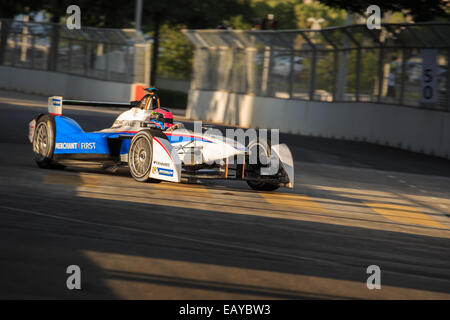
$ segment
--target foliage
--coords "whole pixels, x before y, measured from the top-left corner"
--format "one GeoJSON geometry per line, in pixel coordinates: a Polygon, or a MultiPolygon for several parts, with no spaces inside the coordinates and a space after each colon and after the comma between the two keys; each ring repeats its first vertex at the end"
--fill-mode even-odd
{"type": "Polygon", "coordinates": [[[314,2],[309,4],[305,4],[300,0],[280,0],[258,1],[254,0],[250,3],[251,9],[250,14],[244,17],[242,15],[235,17],[229,20],[238,19],[240,23],[229,23],[233,28],[246,29],[251,29],[254,24],[252,23],[255,19],[260,18],[267,17],[268,14],[273,14],[275,19],[277,22],[277,29],[286,29],[309,28],[311,24],[306,21],[309,17],[319,18],[324,18],[325,22],[321,25],[322,27],[331,26],[342,25],[345,20],[346,14],[345,10],[337,8],[332,8],[318,2],[314,2]]]}
{"type": "Polygon", "coordinates": [[[309,28],[310,24],[307,20],[311,17],[318,19],[318,18],[322,18],[325,20],[321,25],[321,27],[335,26],[344,25],[346,17],[346,13],[344,10],[331,8],[321,3],[313,3],[308,5],[302,4],[298,4],[294,7],[297,24],[297,28],[309,28]]]}
{"type": "Polygon", "coordinates": [[[247,30],[252,28],[254,26],[241,14],[233,16],[227,21],[226,20],[228,27],[229,25],[232,29],[243,30],[247,30]]]}
{"type": "Polygon", "coordinates": [[[190,78],[193,53],[192,43],[179,31],[185,27],[181,25],[179,25],[172,28],[166,24],[161,29],[161,42],[159,56],[159,64],[158,75],[166,77],[186,79],[190,78]]]}
{"type": "Polygon", "coordinates": [[[295,14],[295,5],[301,1],[290,0],[278,1],[253,1],[252,6],[254,18],[261,18],[265,17],[269,14],[273,14],[276,21],[278,21],[277,28],[280,29],[293,29],[297,28],[297,18],[295,14]]]}
{"type": "MultiPolygon", "coordinates": [[[[448,20],[450,16],[450,11],[448,7],[448,2],[445,0],[417,0],[413,1],[409,0],[391,0],[385,1],[380,5],[381,12],[393,11],[395,12],[402,11],[411,15],[414,21],[429,21],[436,20],[440,18],[444,18],[448,20]]],[[[357,1],[353,0],[321,0],[321,2],[332,7],[340,8],[363,14],[370,5],[374,4],[373,0],[361,0],[357,1]]]]}
{"type": "Polygon", "coordinates": [[[159,94],[161,102],[163,108],[164,107],[179,109],[186,109],[187,105],[188,96],[187,93],[178,91],[164,89],[160,88],[159,90],[159,94]]]}
{"type": "Polygon", "coordinates": [[[0,14],[1,14],[0,18],[12,18],[16,15],[19,14],[24,13],[27,11],[31,11],[35,10],[41,6],[40,1],[32,0],[3,0],[1,1],[0,2],[0,14]]]}

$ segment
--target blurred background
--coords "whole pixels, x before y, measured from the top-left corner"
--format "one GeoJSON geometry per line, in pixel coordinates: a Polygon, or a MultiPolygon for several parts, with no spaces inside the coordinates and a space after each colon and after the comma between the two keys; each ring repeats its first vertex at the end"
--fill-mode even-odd
{"type": "MultiPolygon", "coordinates": [[[[431,146],[430,140],[415,146],[417,126],[422,126],[426,133],[442,119],[441,114],[404,112],[397,108],[388,110],[377,108],[383,118],[397,119],[432,117],[437,119],[422,125],[415,120],[404,126],[410,137],[397,138],[401,133],[394,131],[402,122],[395,122],[386,128],[378,124],[364,124],[360,129],[348,130],[349,125],[373,112],[374,105],[403,106],[444,112],[446,120],[450,106],[448,62],[450,46],[449,2],[441,0],[413,1],[398,0],[380,4],[382,27],[370,30],[366,25],[370,1],[326,0],[284,0],[270,1],[248,0],[193,0],[187,5],[181,0],[155,1],[145,0],[125,1],[53,1],[7,0],[0,3],[1,33],[0,46],[1,88],[45,95],[58,94],[69,98],[125,101],[139,98],[143,87],[151,85],[160,88],[163,101],[168,106],[187,110],[186,117],[248,127],[279,127],[286,132],[379,143],[447,157],[449,146],[431,146]],[[317,110],[330,108],[330,103],[347,103],[338,107],[345,119],[340,120],[326,110],[319,115],[323,128],[313,122],[301,123],[306,101],[317,110]],[[65,10],[72,4],[80,7],[81,29],[67,29],[66,20],[72,15],[65,10]],[[430,75],[430,84],[424,83],[424,71],[429,69],[430,75]],[[375,128],[376,133],[364,133],[368,126],[375,128]],[[388,137],[378,133],[393,131],[388,137]],[[424,68],[424,54],[429,57],[424,68]],[[275,125],[273,118],[281,118],[275,125]]],[[[433,140],[447,140],[447,131],[434,133],[433,140]]]]}

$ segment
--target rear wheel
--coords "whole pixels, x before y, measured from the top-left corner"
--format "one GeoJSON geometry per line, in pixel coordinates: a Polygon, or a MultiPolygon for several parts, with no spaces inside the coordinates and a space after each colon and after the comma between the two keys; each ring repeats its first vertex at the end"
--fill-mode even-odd
{"type": "MultiPolygon", "coordinates": [[[[249,160],[250,162],[249,167],[253,170],[260,172],[261,167],[269,165],[270,159],[270,153],[271,151],[270,142],[262,138],[258,137],[256,140],[250,141],[247,147],[249,151],[249,160]]],[[[275,182],[271,182],[252,180],[247,180],[247,183],[252,189],[260,191],[273,191],[279,188],[280,184],[275,182]]]]}
{"type": "Polygon", "coordinates": [[[52,161],[55,143],[55,128],[53,120],[49,115],[45,115],[40,117],[37,123],[33,138],[33,142],[32,145],[34,154],[34,158],[38,166],[42,168],[52,168],[56,166],[52,161]]]}
{"type": "Polygon", "coordinates": [[[280,186],[280,184],[276,183],[260,181],[257,181],[247,180],[247,183],[252,189],[260,191],[272,191],[277,190],[280,186]]]}

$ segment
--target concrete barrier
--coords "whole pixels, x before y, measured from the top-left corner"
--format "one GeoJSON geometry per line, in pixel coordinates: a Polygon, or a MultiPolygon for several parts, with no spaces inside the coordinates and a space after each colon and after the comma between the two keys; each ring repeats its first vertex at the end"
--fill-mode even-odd
{"type": "Polygon", "coordinates": [[[0,66],[0,88],[17,91],[47,96],[62,96],[69,99],[92,100],[119,102],[127,102],[134,99],[136,92],[136,87],[142,84],[134,84],[100,80],[62,73],[5,66],[0,66]]]}
{"type": "Polygon", "coordinates": [[[198,120],[205,120],[247,127],[262,128],[279,128],[281,132],[348,140],[364,141],[442,157],[450,159],[450,113],[392,105],[371,103],[333,103],[313,101],[305,101],[270,98],[216,91],[190,90],[186,116],[191,119],[198,120]]]}

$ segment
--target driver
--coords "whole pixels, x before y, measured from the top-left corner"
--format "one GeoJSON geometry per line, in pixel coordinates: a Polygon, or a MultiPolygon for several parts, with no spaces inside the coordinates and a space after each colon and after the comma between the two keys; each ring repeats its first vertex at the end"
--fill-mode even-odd
{"type": "Polygon", "coordinates": [[[183,125],[179,124],[174,125],[173,120],[174,118],[172,113],[168,109],[160,107],[160,102],[158,93],[158,89],[154,88],[146,88],[145,90],[149,93],[140,101],[140,107],[145,110],[151,110],[150,116],[145,121],[153,124],[162,130],[166,130],[170,128],[171,131],[183,125]]]}
{"type": "Polygon", "coordinates": [[[152,110],[151,114],[147,120],[148,122],[153,123],[158,127],[163,130],[165,130],[173,126],[173,116],[171,112],[167,109],[158,107],[158,108],[152,110]]]}

